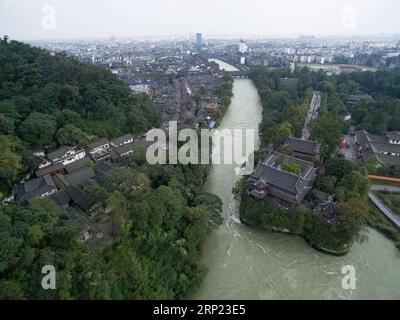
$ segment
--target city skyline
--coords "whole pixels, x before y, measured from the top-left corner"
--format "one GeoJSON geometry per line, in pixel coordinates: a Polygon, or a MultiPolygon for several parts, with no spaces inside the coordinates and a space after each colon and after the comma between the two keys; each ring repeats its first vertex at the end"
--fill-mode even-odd
{"type": "Polygon", "coordinates": [[[377,1],[341,0],[322,6],[311,0],[305,0],[301,3],[289,0],[283,0],[278,3],[271,1],[251,0],[245,3],[238,0],[231,0],[228,7],[223,1],[207,1],[198,2],[177,0],[169,1],[152,0],[148,1],[141,0],[127,1],[120,0],[114,1],[103,0],[99,1],[85,0],[75,4],[62,0],[39,0],[32,3],[26,0],[1,0],[0,5],[0,32],[18,40],[84,39],[118,37],[140,37],[193,36],[198,32],[209,38],[227,35],[255,37],[291,37],[303,34],[321,37],[332,35],[344,36],[378,34],[399,34],[400,24],[396,17],[400,4],[394,0],[377,1]]]}

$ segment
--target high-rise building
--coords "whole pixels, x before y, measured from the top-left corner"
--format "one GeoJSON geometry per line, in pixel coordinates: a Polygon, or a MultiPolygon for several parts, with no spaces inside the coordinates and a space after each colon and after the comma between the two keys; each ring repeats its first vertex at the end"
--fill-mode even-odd
{"type": "Polygon", "coordinates": [[[201,33],[196,33],[196,46],[198,50],[200,50],[202,46],[203,42],[202,35],[201,33]]]}
{"type": "Polygon", "coordinates": [[[248,49],[248,47],[244,41],[242,39],[239,44],[239,52],[243,54],[246,53],[247,53],[248,49]]]}

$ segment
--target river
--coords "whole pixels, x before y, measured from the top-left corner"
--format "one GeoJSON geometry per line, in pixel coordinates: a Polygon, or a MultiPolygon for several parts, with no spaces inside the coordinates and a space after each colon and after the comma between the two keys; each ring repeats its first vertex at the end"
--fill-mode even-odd
{"type": "MultiPolygon", "coordinates": [[[[195,299],[400,299],[400,252],[390,240],[374,230],[369,229],[369,241],[361,244],[356,243],[345,257],[336,257],[323,254],[312,249],[302,238],[259,231],[241,224],[238,219],[238,203],[234,200],[231,190],[237,178],[234,171],[234,165],[213,165],[205,187],[206,191],[216,194],[222,199],[224,223],[207,240],[204,247],[202,262],[209,269],[202,285],[194,296],[195,299]],[[350,264],[356,269],[356,290],[346,290],[342,288],[342,267],[350,264]]],[[[232,102],[219,128],[251,128],[256,129],[261,119],[261,107],[259,95],[252,81],[247,79],[239,79],[234,82],[232,102]]],[[[229,72],[236,68],[216,59],[219,66],[229,72]]]]}

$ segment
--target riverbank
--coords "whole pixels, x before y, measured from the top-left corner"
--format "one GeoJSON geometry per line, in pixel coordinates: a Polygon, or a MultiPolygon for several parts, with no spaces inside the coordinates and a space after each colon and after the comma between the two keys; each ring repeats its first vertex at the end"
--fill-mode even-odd
{"type": "Polygon", "coordinates": [[[341,235],[341,229],[339,225],[332,225],[327,223],[309,209],[303,207],[299,207],[288,210],[283,210],[270,201],[262,201],[254,199],[247,193],[246,188],[242,188],[240,196],[240,208],[239,210],[240,220],[249,226],[257,228],[264,231],[270,232],[281,233],[303,237],[310,246],[323,253],[337,256],[341,256],[347,254],[351,248],[351,244],[343,239],[341,235]]]}
{"type": "MultiPolygon", "coordinates": [[[[206,266],[207,272],[199,288],[191,298],[198,299],[399,299],[400,275],[400,261],[398,251],[389,240],[373,229],[369,229],[369,242],[355,243],[346,255],[338,257],[321,253],[310,247],[302,237],[262,231],[239,222],[239,204],[232,193],[232,189],[239,177],[235,175],[235,165],[213,165],[203,190],[219,196],[223,203],[223,215],[224,221],[220,227],[212,233],[206,241],[202,253],[202,264],[206,266]],[[343,275],[341,271],[344,265],[354,265],[357,271],[357,290],[344,290],[341,285],[343,275]]],[[[259,95],[252,81],[248,79],[238,79],[234,81],[232,102],[221,122],[220,129],[231,128],[245,128],[257,130],[260,122],[262,109],[259,95]]]]}
{"type": "MultiPolygon", "coordinates": [[[[312,244],[311,241],[304,236],[295,234],[290,231],[291,230],[285,229],[281,229],[274,227],[268,226],[264,229],[258,227],[251,224],[247,222],[241,217],[239,218],[241,223],[248,227],[255,228],[264,231],[292,236],[295,237],[302,237],[309,246],[310,246],[317,251],[321,252],[328,255],[337,256],[342,256],[346,255],[349,251],[351,247],[350,245],[347,249],[345,249],[340,251],[334,250],[332,250],[312,244]]],[[[400,249],[400,245],[399,243],[399,247],[400,249]]]]}

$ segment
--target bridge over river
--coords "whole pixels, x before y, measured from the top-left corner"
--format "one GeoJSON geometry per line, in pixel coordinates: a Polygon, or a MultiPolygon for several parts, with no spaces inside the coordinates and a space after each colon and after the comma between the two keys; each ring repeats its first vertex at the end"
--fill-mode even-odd
{"type": "Polygon", "coordinates": [[[249,77],[249,72],[245,70],[241,70],[235,66],[231,65],[226,62],[222,60],[211,58],[207,60],[218,63],[220,65],[220,69],[223,70],[232,76],[233,78],[238,79],[245,79],[249,77]]]}

